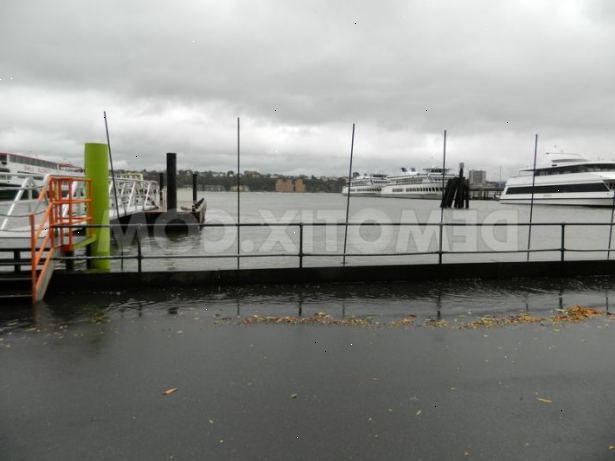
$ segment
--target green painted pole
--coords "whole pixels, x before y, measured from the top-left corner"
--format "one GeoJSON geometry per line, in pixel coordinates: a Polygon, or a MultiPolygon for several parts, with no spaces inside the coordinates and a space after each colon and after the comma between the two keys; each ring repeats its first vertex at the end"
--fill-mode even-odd
{"type": "MultiPolygon", "coordinates": [[[[109,191],[108,176],[109,172],[108,163],[108,148],[107,144],[97,143],[85,143],[84,160],[85,176],[92,180],[92,224],[97,225],[109,225],[109,191]]],[[[106,228],[95,228],[93,234],[96,240],[90,244],[90,252],[91,256],[110,256],[110,230],[107,226],[106,228]]],[[[110,270],[111,266],[111,260],[97,259],[91,261],[90,267],[94,269],[105,270],[110,270]]]]}

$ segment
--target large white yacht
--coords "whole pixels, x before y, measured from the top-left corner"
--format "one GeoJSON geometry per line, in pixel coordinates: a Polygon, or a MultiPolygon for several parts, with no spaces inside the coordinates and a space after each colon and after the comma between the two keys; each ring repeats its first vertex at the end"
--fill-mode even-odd
{"type": "MultiPolygon", "coordinates": [[[[387,182],[387,176],[383,174],[373,174],[371,175],[366,174],[352,178],[350,184],[350,195],[372,196],[376,196],[380,195],[381,189],[387,182]]],[[[347,195],[348,193],[348,184],[342,188],[342,194],[347,195]]]]}
{"type": "Polygon", "coordinates": [[[605,206],[613,206],[614,201],[613,197],[615,181],[615,161],[590,161],[577,154],[547,153],[551,164],[545,167],[529,168],[521,170],[519,175],[509,178],[500,197],[500,202],[514,204],[530,204],[533,198],[534,204],[563,205],[605,206]],[[532,191],[533,180],[535,185],[532,191]]]}
{"type": "Polygon", "coordinates": [[[439,167],[425,168],[422,173],[417,171],[413,168],[407,169],[402,167],[400,175],[388,176],[388,184],[382,188],[380,195],[384,197],[413,198],[418,199],[435,199],[440,200],[442,197],[442,187],[445,186],[447,181],[456,176],[448,172],[450,170],[439,167]]]}

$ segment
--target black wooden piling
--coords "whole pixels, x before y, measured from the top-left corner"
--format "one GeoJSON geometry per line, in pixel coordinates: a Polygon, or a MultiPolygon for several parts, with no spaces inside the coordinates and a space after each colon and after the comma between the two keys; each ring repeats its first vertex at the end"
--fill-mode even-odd
{"type": "Polygon", "coordinates": [[[164,173],[160,172],[162,173],[159,173],[159,192],[160,204],[162,205],[164,201],[163,193],[164,183],[164,173]]]}
{"type": "Polygon", "coordinates": [[[177,157],[176,153],[167,153],[167,210],[177,210],[177,184],[176,177],[177,173],[176,164],[177,157]]]}
{"type": "Polygon", "coordinates": [[[469,185],[467,179],[463,177],[464,164],[460,163],[459,177],[449,179],[444,189],[441,204],[441,208],[449,208],[453,207],[457,209],[469,208],[469,185]]]}
{"type": "Polygon", "coordinates": [[[193,173],[192,176],[192,200],[193,204],[197,202],[197,181],[198,173],[193,173]]]}

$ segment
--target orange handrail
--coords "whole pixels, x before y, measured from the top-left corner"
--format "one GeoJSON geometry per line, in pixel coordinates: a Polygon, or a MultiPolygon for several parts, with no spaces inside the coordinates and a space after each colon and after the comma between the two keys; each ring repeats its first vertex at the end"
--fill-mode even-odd
{"type": "MultiPolygon", "coordinates": [[[[92,194],[92,188],[91,179],[80,177],[58,176],[51,176],[47,185],[41,192],[38,199],[39,204],[48,197],[48,205],[42,216],[41,221],[37,228],[34,212],[30,216],[31,241],[32,299],[35,304],[38,300],[39,292],[48,268],[49,269],[53,251],[57,248],[61,248],[65,251],[74,251],[73,227],[64,227],[82,224],[90,224],[92,220],[91,200],[92,194]],[[79,181],[84,184],[84,198],[74,198],[74,192],[79,181]],[[73,205],[84,204],[84,211],[76,215],[73,205]],[[48,255],[41,267],[41,261],[46,250],[48,255]],[[63,211],[63,205],[67,205],[67,212],[65,217],[63,211]],[[46,229],[47,233],[43,237],[40,245],[41,236],[46,229]]],[[[88,237],[92,236],[92,229],[88,229],[88,237]]]]}

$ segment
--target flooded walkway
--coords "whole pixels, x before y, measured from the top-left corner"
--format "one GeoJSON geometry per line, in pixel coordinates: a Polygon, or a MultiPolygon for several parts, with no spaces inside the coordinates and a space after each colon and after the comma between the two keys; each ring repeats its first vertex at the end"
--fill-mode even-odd
{"type": "Polygon", "coordinates": [[[137,298],[135,293],[111,292],[71,298],[71,305],[62,305],[59,298],[51,298],[38,312],[4,313],[0,325],[0,452],[6,460],[207,459],[521,459],[609,459],[615,449],[612,383],[615,377],[612,315],[560,326],[549,323],[466,330],[423,327],[399,328],[296,325],[240,324],[235,316],[270,315],[310,315],[323,311],[335,318],[355,316],[386,322],[412,314],[422,321],[439,317],[449,321],[522,312],[544,315],[555,312],[561,300],[565,306],[583,300],[603,308],[611,282],[607,278],[579,281],[534,283],[515,281],[516,287],[473,282],[475,286],[383,284],[376,287],[337,285],[268,291],[209,292],[154,290],[137,298]]]}

